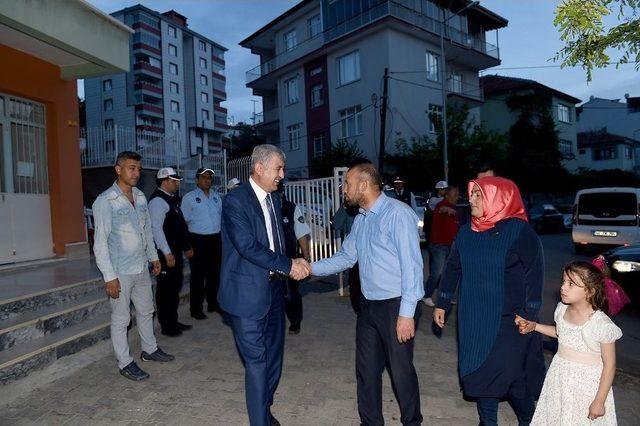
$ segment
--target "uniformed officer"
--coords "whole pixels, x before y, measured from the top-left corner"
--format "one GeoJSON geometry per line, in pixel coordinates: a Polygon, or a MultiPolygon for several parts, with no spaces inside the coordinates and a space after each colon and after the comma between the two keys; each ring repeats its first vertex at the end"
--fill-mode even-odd
{"type": "Polygon", "coordinates": [[[196,180],[197,188],[183,196],[182,209],[190,234],[194,254],[190,261],[191,270],[190,283],[190,304],[191,316],[199,321],[208,318],[203,312],[203,303],[206,298],[208,312],[220,311],[217,299],[219,284],[221,260],[221,235],[220,237],[222,204],[220,195],[212,188],[213,169],[200,167],[196,172],[196,180]]]}
{"type": "MultiPolygon", "coordinates": [[[[309,244],[311,230],[305,219],[301,209],[294,203],[287,200],[284,191],[284,186],[282,181],[277,188],[282,200],[282,205],[283,229],[285,236],[285,252],[287,257],[294,258],[302,257],[309,262],[310,259],[309,244]]],[[[287,278],[284,282],[286,286],[285,291],[285,310],[287,317],[290,321],[289,334],[299,334],[303,312],[302,303],[302,297],[299,291],[299,286],[300,282],[291,278],[287,278]]]]}
{"type": "Polygon", "coordinates": [[[189,258],[193,257],[188,229],[180,207],[180,199],[177,193],[182,179],[171,166],[158,170],[156,182],[158,186],[153,193],[148,204],[153,234],[162,268],[160,273],[157,277],[156,298],[157,315],[162,334],[169,336],[176,336],[181,335],[182,331],[190,329],[191,325],[183,324],[178,321],[179,296],[183,281],[183,253],[189,258]]]}
{"type": "Polygon", "coordinates": [[[405,203],[411,206],[411,197],[410,192],[405,189],[404,184],[404,180],[400,177],[396,177],[393,183],[393,195],[396,199],[405,203]]]}

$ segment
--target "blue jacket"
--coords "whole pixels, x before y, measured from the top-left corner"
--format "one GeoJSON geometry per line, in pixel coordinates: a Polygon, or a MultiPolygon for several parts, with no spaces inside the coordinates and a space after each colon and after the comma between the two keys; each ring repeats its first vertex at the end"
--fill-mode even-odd
{"type": "MultiPolygon", "coordinates": [[[[279,254],[270,250],[263,212],[257,197],[249,183],[245,183],[224,197],[222,212],[222,261],[220,285],[218,298],[221,308],[232,315],[253,319],[263,318],[270,309],[271,297],[269,277],[271,271],[285,276],[291,271],[292,261],[283,254],[279,254]]],[[[282,232],[282,215],[279,197],[272,197],[276,216],[280,222],[279,228],[282,232]]]]}

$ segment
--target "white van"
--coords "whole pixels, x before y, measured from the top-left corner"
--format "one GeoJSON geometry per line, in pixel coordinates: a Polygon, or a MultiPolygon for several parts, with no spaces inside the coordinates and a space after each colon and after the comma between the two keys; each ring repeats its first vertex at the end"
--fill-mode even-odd
{"type": "Polygon", "coordinates": [[[576,195],[573,210],[573,220],[572,237],[576,253],[585,253],[590,246],[618,246],[636,244],[640,243],[639,208],[640,188],[597,188],[580,190],[576,195]]]}

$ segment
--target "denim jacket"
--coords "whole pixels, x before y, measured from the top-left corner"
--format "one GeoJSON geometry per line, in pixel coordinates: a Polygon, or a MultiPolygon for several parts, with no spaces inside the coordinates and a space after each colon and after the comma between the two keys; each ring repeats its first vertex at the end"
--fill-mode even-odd
{"type": "Polygon", "coordinates": [[[105,282],[114,280],[121,274],[140,274],[148,267],[148,262],[158,260],[158,256],[155,248],[146,198],[142,191],[134,187],[133,192],[135,203],[135,208],[115,182],[111,187],[98,196],[92,207],[95,222],[94,241],[94,251],[97,265],[101,272],[105,282]]]}

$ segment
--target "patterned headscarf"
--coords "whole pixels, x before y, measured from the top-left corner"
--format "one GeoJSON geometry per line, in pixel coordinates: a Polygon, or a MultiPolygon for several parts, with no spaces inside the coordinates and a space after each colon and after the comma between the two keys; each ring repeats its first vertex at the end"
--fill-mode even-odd
{"type": "Polygon", "coordinates": [[[471,222],[471,229],[477,232],[482,232],[493,228],[499,221],[510,218],[518,218],[528,222],[528,220],[519,189],[514,182],[505,178],[492,176],[489,176],[478,179],[471,180],[468,185],[468,194],[471,198],[471,193],[475,185],[479,187],[482,195],[483,209],[483,217],[472,217],[471,222]]]}

